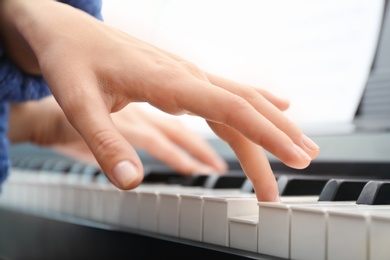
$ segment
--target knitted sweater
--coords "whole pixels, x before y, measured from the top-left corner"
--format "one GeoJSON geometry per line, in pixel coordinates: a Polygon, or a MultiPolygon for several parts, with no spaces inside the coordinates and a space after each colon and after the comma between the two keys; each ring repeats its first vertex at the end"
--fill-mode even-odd
{"type": "MultiPolygon", "coordinates": [[[[8,117],[9,103],[24,102],[30,100],[36,100],[51,94],[50,90],[45,81],[41,76],[35,76],[29,75],[21,71],[12,61],[8,60],[1,45],[0,46],[0,184],[3,182],[8,174],[10,164],[8,154],[9,143],[7,139],[8,123],[8,117]]],[[[101,12],[102,0],[58,0],[58,2],[62,2],[70,5],[76,8],[81,9],[99,19],[102,19],[101,12]]]]}

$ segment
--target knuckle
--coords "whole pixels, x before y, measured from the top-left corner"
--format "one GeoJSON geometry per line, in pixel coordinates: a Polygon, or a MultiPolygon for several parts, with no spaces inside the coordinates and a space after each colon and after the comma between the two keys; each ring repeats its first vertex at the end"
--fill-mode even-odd
{"type": "Polygon", "coordinates": [[[118,154],[122,154],[120,150],[122,146],[121,145],[121,139],[117,138],[114,132],[107,130],[101,130],[92,134],[92,138],[90,144],[91,151],[92,151],[99,163],[103,168],[107,168],[111,163],[115,163],[110,159],[116,158],[115,160],[121,160],[118,158],[118,154]],[[102,160],[105,158],[111,158],[108,160],[102,160]]]}
{"type": "Polygon", "coordinates": [[[272,137],[276,136],[280,136],[280,130],[276,127],[272,125],[267,129],[263,129],[266,131],[261,131],[261,133],[258,138],[257,143],[269,150],[269,148],[275,146],[275,145],[272,141],[276,139],[272,138],[272,137]]]}
{"type": "Polygon", "coordinates": [[[171,83],[176,81],[178,76],[179,76],[183,73],[183,69],[179,65],[179,63],[173,61],[168,59],[159,59],[154,62],[153,66],[149,67],[152,71],[152,75],[156,75],[155,79],[158,79],[158,83],[162,84],[166,84],[170,85],[171,83]]]}
{"type": "Polygon", "coordinates": [[[207,78],[204,72],[194,64],[190,62],[186,61],[181,61],[181,63],[185,70],[189,72],[191,74],[199,78],[205,79],[207,78]]]}
{"type": "Polygon", "coordinates": [[[230,110],[228,113],[224,113],[224,116],[223,121],[228,125],[232,125],[236,120],[237,116],[245,115],[248,111],[248,110],[252,109],[248,101],[241,97],[236,95],[231,95],[227,98],[231,100],[227,100],[226,104],[229,104],[230,110]]]}

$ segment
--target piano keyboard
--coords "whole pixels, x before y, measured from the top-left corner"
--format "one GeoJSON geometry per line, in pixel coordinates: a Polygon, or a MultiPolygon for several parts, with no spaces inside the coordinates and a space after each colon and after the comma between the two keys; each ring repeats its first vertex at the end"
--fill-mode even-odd
{"type": "MultiPolygon", "coordinates": [[[[168,172],[147,174],[145,182],[134,190],[124,191],[115,188],[102,173],[92,166],[60,160],[42,161],[31,159],[24,159],[13,166],[11,175],[3,186],[0,201],[1,210],[14,210],[46,218],[61,215],[105,225],[115,230],[125,232],[133,230],[169,238],[181,239],[200,244],[235,250],[242,253],[248,251],[247,258],[272,259],[390,259],[390,209],[387,182],[356,180],[349,181],[316,179],[317,188],[305,193],[301,189],[296,196],[293,190],[286,191],[289,184],[288,176],[276,176],[281,192],[281,203],[258,202],[248,180],[239,172],[233,172],[224,177],[219,175],[180,177],[168,172]],[[283,195],[284,189],[290,196],[283,195]],[[163,183],[170,179],[170,184],[163,183]]],[[[298,183],[300,178],[292,178],[290,188],[298,183]]]]}

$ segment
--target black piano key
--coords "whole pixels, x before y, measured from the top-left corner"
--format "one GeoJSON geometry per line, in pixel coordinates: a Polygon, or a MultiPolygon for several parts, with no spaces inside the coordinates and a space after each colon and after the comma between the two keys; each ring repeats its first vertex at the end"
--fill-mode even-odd
{"type": "Polygon", "coordinates": [[[208,175],[200,174],[192,174],[194,175],[187,176],[184,178],[182,180],[180,184],[184,186],[199,187],[203,187],[208,177],[208,175]]]}
{"type": "Polygon", "coordinates": [[[82,171],[82,174],[89,175],[91,175],[95,177],[99,174],[101,173],[104,174],[100,168],[94,165],[86,164],[82,171]]]}
{"type": "Polygon", "coordinates": [[[147,169],[146,167],[144,176],[143,183],[153,183],[174,184],[180,184],[186,176],[181,175],[177,172],[171,169],[167,168],[163,168],[153,169],[154,168],[147,169]]]}
{"type": "Polygon", "coordinates": [[[43,165],[47,160],[47,158],[45,157],[36,157],[27,162],[24,166],[25,169],[32,170],[37,170],[41,169],[43,165]]]}
{"type": "Polygon", "coordinates": [[[86,163],[80,162],[73,162],[75,163],[71,163],[68,172],[74,174],[85,174],[94,175],[98,174],[101,170],[99,167],[93,164],[86,163]]]}
{"type": "Polygon", "coordinates": [[[280,196],[293,196],[316,195],[320,195],[324,187],[329,179],[323,178],[325,179],[319,178],[312,178],[305,176],[291,176],[283,175],[278,177],[277,182],[280,196]]]}
{"type": "Polygon", "coordinates": [[[20,158],[17,160],[15,160],[12,164],[13,167],[22,169],[26,168],[26,167],[31,161],[32,160],[35,158],[31,156],[26,156],[22,158],[20,158]]]}
{"type": "Polygon", "coordinates": [[[320,195],[318,201],[356,201],[361,193],[365,185],[367,184],[368,180],[356,180],[336,179],[332,179],[327,182],[320,195]]]}
{"type": "Polygon", "coordinates": [[[226,174],[213,174],[208,176],[206,182],[205,182],[203,187],[207,189],[240,189],[245,181],[246,179],[246,175],[241,171],[231,171],[226,174]]]}
{"type": "Polygon", "coordinates": [[[65,159],[62,159],[55,161],[52,166],[51,171],[59,173],[68,173],[74,164],[74,161],[72,161],[65,159]]]}
{"type": "Polygon", "coordinates": [[[101,169],[96,165],[82,162],[75,162],[70,165],[69,171],[68,169],[68,174],[79,176],[80,174],[80,178],[84,178],[88,180],[89,181],[97,183],[103,179],[98,175],[103,175],[105,176],[101,169]]]}
{"type": "Polygon", "coordinates": [[[22,156],[15,156],[15,155],[10,158],[10,163],[11,167],[16,167],[14,168],[18,167],[18,164],[26,157],[22,156]]]}
{"type": "MultiPolygon", "coordinates": [[[[57,171],[63,168],[63,164],[62,159],[54,158],[49,158],[51,159],[47,159],[42,165],[40,170],[45,171],[57,171]]],[[[70,169],[69,167],[68,171],[70,169]]]]}
{"type": "Polygon", "coordinates": [[[390,182],[388,181],[369,181],[364,187],[361,193],[356,202],[356,204],[377,205],[389,205],[390,203],[390,182]]]}
{"type": "Polygon", "coordinates": [[[159,166],[155,168],[153,167],[146,167],[144,176],[143,183],[154,183],[173,184],[177,184],[185,186],[192,186],[203,187],[209,175],[204,174],[200,173],[196,173],[189,175],[185,175],[181,174],[170,168],[167,168],[159,166]]]}
{"type": "Polygon", "coordinates": [[[69,170],[69,173],[76,174],[81,174],[83,171],[85,167],[85,164],[80,162],[76,162],[72,164],[69,170]]]}
{"type": "MultiPolygon", "coordinates": [[[[246,193],[255,193],[252,182],[248,179],[246,179],[243,184],[241,188],[241,192],[246,193]]],[[[275,177],[276,181],[278,178],[278,177],[276,174],[275,177]]]]}

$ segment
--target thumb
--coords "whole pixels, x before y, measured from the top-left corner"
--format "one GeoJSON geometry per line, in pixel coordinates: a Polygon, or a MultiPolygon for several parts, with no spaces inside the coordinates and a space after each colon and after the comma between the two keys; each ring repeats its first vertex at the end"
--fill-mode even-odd
{"type": "Polygon", "coordinates": [[[143,178],[143,166],[135,150],[117,130],[112,122],[109,111],[105,103],[99,94],[94,97],[89,95],[88,98],[82,100],[82,102],[78,102],[73,99],[72,102],[62,102],[61,106],[66,114],[69,121],[80,134],[83,138],[93,154],[108,179],[116,186],[121,189],[131,189],[139,185],[143,178]],[[67,107],[66,103],[70,104],[67,107]]]}

